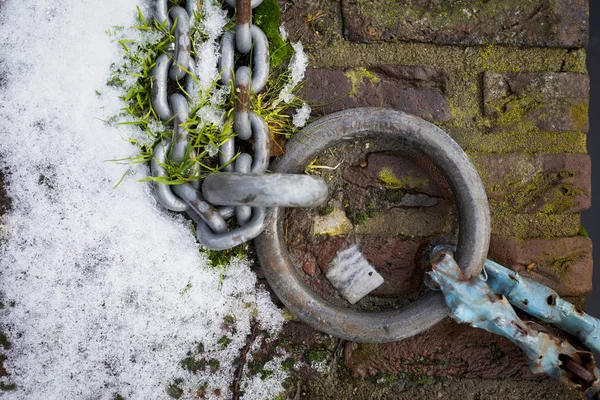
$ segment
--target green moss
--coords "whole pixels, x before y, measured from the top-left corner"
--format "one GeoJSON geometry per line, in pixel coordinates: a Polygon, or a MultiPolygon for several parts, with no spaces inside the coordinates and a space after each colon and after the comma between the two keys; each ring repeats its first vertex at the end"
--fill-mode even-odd
{"type": "Polygon", "coordinates": [[[287,321],[293,321],[297,320],[297,318],[289,309],[285,308],[284,307],[282,314],[282,315],[286,322],[287,321]]]}
{"type": "Polygon", "coordinates": [[[345,73],[346,77],[350,80],[351,86],[351,90],[349,94],[351,97],[355,97],[360,91],[361,86],[365,84],[369,84],[373,86],[377,84],[381,81],[379,77],[375,75],[363,67],[353,69],[349,70],[345,73]]]}
{"type": "Polygon", "coordinates": [[[431,376],[419,373],[409,373],[404,372],[396,374],[386,373],[379,374],[375,376],[367,378],[369,381],[381,387],[389,386],[395,383],[402,381],[409,381],[418,385],[424,385],[432,382],[433,378],[431,376]]]}
{"type": "MultiPolygon", "coordinates": [[[[560,181],[572,177],[577,173],[565,171],[549,173],[545,172],[537,173],[531,180],[529,176],[534,165],[528,164],[521,167],[516,165],[515,169],[505,176],[504,182],[492,185],[487,184],[488,190],[491,194],[501,194],[501,197],[490,197],[489,203],[496,213],[509,212],[514,213],[534,211],[537,199],[543,198],[545,203],[539,212],[543,214],[553,214],[565,212],[577,204],[570,198],[583,194],[583,190],[575,188],[571,183],[560,181]]],[[[481,177],[484,182],[487,178],[481,177]]]]}
{"type": "Polygon", "coordinates": [[[241,259],[247,256],[248,248],[249,248],[247,243],[243,244],[227,250],[215,250],[201,249],[200,251],[206,254],[208,258],[209,264],[214,267],[221,268],[230,265],[232,259],[234,258],[241,259]]]}
{"type": "Polygon", "coordinates": [[[493,128],[498,129],[494,119],[484,115],[482,106],[483,90],[482,74],[487,71],[504,72],[561,72],[566,62],[570,62],[570,72],[585,73],[585,62],[572,63],[568,60],[584,59],[584,52],[577,52],[567,49],[543,48],[519,48],[507,46],[444,46],[422,43],[408,42],[359,44],[347,42],[336,42],[330,46],[324,44],[311,53],[311,64],[318,67],[347,68],[369,68],[387,64],[429,66],[443,70],[451,76],[444,93],[447,97],[452,118],[438,125],[455,139],[465,150],[487,153],[535,152],[552,153],[587,153],[585,133],[575,130],[568,132],[549,132],[537,128],[532,120],[522,122],[519,115],[525,115],[525,111],[535,109],[542,113],[543,98],[531,94],[523,99],[513,99],[507,104],[508,112],[500,121],[500,132],[489,132],[493,128]]]}
{"type": "Polygon", "coordinates": [[[277,67],[284,62],[290,60],[294,52],[290,44],[284,41],[279,32],[279,28],[281,24],[280,19],[280,7],[277,0],[264,0],[253,12],[253,23],[263,30],[269,42],[270,54],[270,65],[272,69],[277,67]]]}
{"type": "Polygon", "coordinates": [[[262,360],[253,360],[247,363],[248,370],[249,376],[259,376],[262,380],[266,379],[272,375],[273,371],[269,369],[265,368],[266,361],[262,360]]]}
{"type": "Polygon", "coordinates": [[[220,367],[220,361],[216,359],[209,359],[208,361],[208,365],[210,368],[211,373],[215,373],[220,367]]]}
{"type": "Polygon", "coordinates": [[[320,350],[310,350],[304,353],[304,360],[309,364],[313,364],[320,363],[328,359],[329,353],[328,351],[320,350]]]}
{"type": "Polygon", "coordinates": [[[356,212],[353,217],[353,223],[357,225],[363,223],[369,219],[369,215],[365,212],[364,212],[360,211],[362,212],[356,212]]]}
{"type": "Polygon", "coordinates": [[[184,393],[183,389],[178,386],[183,383],[183,379],[175,379],[172,383],[167,386],[166,391],[167,395],[172,398],[177,399],[181,398],[182,397],[184,393]]]}
{"type": "Polygon", "coordinates": [[[11,348],[11,344],[7,337],[4,333],[0,331],[0,344],[5,350],[9,350],[11,348]]]}
{"type": "Polygon", "coordinates": [[[586,63],[586,52],[584,48],[581,48],[568,52],[565,58],[561,70],[565,72],[574,72],[585,73],[587,72],[586,63]]]}
{"type": "Polygon", "coordinates": [[[569,107],[569,111],[571,119],[573,122],[576,130],[583,130],[587,124],[588,120],[589,110],[587,102],[578,105],[574,105],[569,107]]]}
{"type": "Polygon", "coordinates": [[[294,366],[296,362],[296,361],[293,357],[289,357],[285,359],[284,359],[281,364],[281,369],[284,371],[289,372],[294,371],[294,366]]]}
{"type": "Polygon", "coordinates": [[[586,133],[579,131],[557,132],[549,132],[534,130],[529,132],[509,131],[489,134],[465,130],[456,130],[454,126],[446,130],[461,146],[465,151],[483,153],[489,153],[504,154],[516,152],[522,152],[526,154],[544,153],[549,154],[579,154],[587,152],[586,141],[586,133]]]}
{"type": "Polygon", "coordinates": [[[479,1],[446,1],[430,3],[428,7],[420,7],[411,2],[401,3],[397,1],[382,0],[376,1],[364,0],[359,2],[361,12],[366,18],[371,26],[391,29],[400,21],[410,24],[418,23],[433,27],[438,30],[454,29],[458,26],[462,29],[479,24],[483,20],[489,20],[500,13],[511,12],[534,13],[537,5],[529,1],[507,0],[501,2],[479,1]],[[476,13],[470,10],[477,10],[476,13]]]}
{"type": "Polygon", "coordinates": [[[552,268],[559,279],[563,279],[568,273],[571,265],[572,265],[576,258],[570,255],[568,255],[561,257],[551,257],[545,261],[552,267],[552,268]]]}
{"type": "Polygon", "coordinates": [[[193,356],[189,356],[189,357],[184,358],[180,363],[181,368],[193,373],[196,373],[200,371],[204,370],[207,364],[206,360],[202,359],[197,359],[193,356]]]}
{"type": "Polygon", "coordinates": [[[536,111],[544,108],[548,106],[542,99],[541,95],[526,95],[517,97],[510,97],[487,103],[486,106],[496,111],[497,117],[492,123],[494,127],[504,130],[509,128],[514,132],[529,132],[536,128],[536,120],[529,117],[536,111]]]}
{"type": "Polygon", "coordinates": [[[575,201],[562,200],[558,200],[551,203],[544,205],[540,211],[541,213],[548,214],[560,213],[568,210],[576,205],[575,201]]]}
{"type": "Polygon", "coordinates": [[[217,342],[221,347],[223,349],[227,348],[232,341],[232,339],[227,336],[223,335],[217,342]]]}
{"type": "Polygon", "coordinates": [[[330,206],[327,205],[327,206],[319,208],[318,210],[318,214],[321,216],[325,216],[330,214],[334,211],[334,207],[330,206]]]}
{"type": "Polygon", "coordinates": [[[16,390],[17,387],[16,384],[12,383],[8,383],[0,382],[0,391],[12,391],[16,390]]]}
{"type": "Polygon", "coordinates": [[[579,235],[585,237],[589,237],[589,235],[586,229],[582,226],[581,227],[579,233],[579,235]]]}
{"type": "Polygon", "coordinates": [[[492,232],[497,235],[514,237],[523,239],[530,238],[544,238],[567,237],[576,236],[580,230],[580,217],[579,213],[552,214],[523,214],[501,213],[496,213],[492,215],[492,232]]]}
{"type": "Polygon", "coordinates": [[[352,357],[356,362],[363,363],[368,363],[371,359],[375,359],[379,356],[381,349],[381,345],[373,343],[362,343],[357,345],[358,347],[352,351],[352,357]]]}
{"type": "Polygon", "coordinates": [[[408,175],[400,177],[396,177],[392,171],[388,168],[383,168],[378,175],[379,179],[384,185],[388,189],[416,189],[428,185],[429,180],[424,178],[416,178],[412,176],[408,175]]]}
{"type": "Polygon", "coordinates": [[[227,326],[234,324],[236,321],[236,320],[235,316],[231,315],[232,314],[227,314],[223,319],[223,323],[227,326]]]}

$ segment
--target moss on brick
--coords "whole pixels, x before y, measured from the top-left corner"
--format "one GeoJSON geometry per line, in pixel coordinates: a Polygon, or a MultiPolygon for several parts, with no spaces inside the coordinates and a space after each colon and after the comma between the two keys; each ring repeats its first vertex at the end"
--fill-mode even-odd
{"type": "MultiPolygon", "coordinates": [[[[465,150],[487,153],[508,153],[515,152],[538,153],[587,153],[585,133],[577,130],[565,132],[549,132],[536,128],[534,120],[522,121],[521,117],[546,105],[539,96],[533,94],[513,101],[505,106],[510,110],[497,121],[484,115],[482,106],[483,90],[482,76],[485,71],[509,73],[516,72],[560,72],[566,70],[570,72],[585,73],[585,52],[551,48],[521,48],[494,45],[465,47],[461,46],[442,46],[433,44],[408,42],[359,44],[339,40],[322,46],[309,54],[312,65],[319,67],[356,68],[369,68],[387,64],[426,66],[439,68],[447,72],[453,78],[448,81],[447,95],[452,117],[450,121],[437,124],[454,138],[465,150]],[[489,133],[490,129],[499,125],[504,131],[489,133]]],[[[579,127],[583,127],[585,122],[583,107],[572,110],[579,127]]]]}
{"type": "Polygon", "coordinates": [[[373,86],[381,82],[380,78],[363,67],[348,70],[345,74],[351,82],[351,90],[349,94],[351,97],[355,97],[359,92],[361,86],[366,82],[373,86]]]}
{"type": "Polygon", "coordinates": [[[474,132],[462,131],[454,127],[448,127],[447,131],[461,146],[465,150],[470,152],[504,154],[517,152],[521,152],[527,154],[544,153],[549,154],[575,154],[586,153],[586,133],[579,131],[555,132],[536,131],[530,132],[506,132],[489,134],[474,132]]]}
{"type": "Polygon", "coordinates": [[[378,175],[379,179],[384,185],[386,189],[415,189],[423,187],[429,184],[429,180],[422,178],[417,178],[410,175],[400,176],[402,177],[396,177],[392,171],[388,168],[383,168],[378,175]]]}
{"type": "Polygon", "coordinates": [[[583,130],[587,124],[589,111],[588,104],[587,102],[584,103],[570,106],[569,109],[570,116],[574,124],[576,129],[583,130]]]}
{"type": "Polygon", "coordinates": [[[526,12],[533,13],[540,2],[517,0],[491,1],[444,1],[436,2],[432,8],[414,7],[411,3],[399,2],[395,0],[358,0],[362,14],[370,20],[374,26],[384,28],[392,28],[400,21],[419,21],[423,24],[427,24],[438,29],[451,29],[469,24],[476,25],[482,20],[488,20],[502,12],[526,12]],[[476,9],[476,13],[471,11],[476,9]]]}
{"type": "Polygon", "coordinates": [[[497,213],[492,215],[492,231],[496,235],[514,237],[522,239],[533,238],[544,238],[569,237],[578,235],[581,226],[579,213],[553,214],[545,214],[541,213],[535,214],[523,214],[497,213]]]}
{"type": "Polygon", "coordinates": [[[285,42],[281,36],[279,30],[281,24],[280,19],[280,7],[277,0],[265,0],[253,11],[253,20],[254,24],[261,28],[265,34],[269,42],[271,69],[275,68],[282,63],[291,59],[294,51],[290,44],[285,42]]]}

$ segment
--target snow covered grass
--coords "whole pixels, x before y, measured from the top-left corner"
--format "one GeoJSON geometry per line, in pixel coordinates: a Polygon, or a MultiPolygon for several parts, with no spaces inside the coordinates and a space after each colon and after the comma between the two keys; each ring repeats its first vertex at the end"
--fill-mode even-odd
{"type": "MultiPolygon", "coordinates": [[[[209,398],[231,398],[230,385],[235,374],[236,360],[254,323],[274,335],[284,322],[280,312],[263,289],[256,289],[256,279],[249,260],[235,260],[224,270],[209,267],[207,256],[200,251],[185,218],[164,211],[154,200],[147,185],[137,182],[149,174],[145,164],[124,165],[104,160],[134,158],[140,150],[127,139],[141,136],[137,125],[116,126],[105,122],[121,112],[123,88],[106,86],[111,65],[123,61],[118,43],[111,43],[105,32],[116,26],[133,26],[136,22],[136,5],[147,15],[149,5],[141,0],[63,1],[6,0],[0,3],[0,42],[4,43],[0,63],[0,166],[4,171],[14,209],[3,217],[0,243],[0,326],[11,345],[2,352],[7,356],[4,366],[10,375],[1,377],[0,384],[11,391],[0,392],[0,397],[11,399],[135,399],[194,398],[200,390],[209,398]],[[127,169],[130,174],[113,190],[127,169]]],[[[275,397],[286,374],[277,371],[259,382],[249,375],[242,378],[242,387],[250,400],[275,397]]],[[[160,124],[148,128],[160,132],[160,124]]]]}
{"type": "MultiPolygon", "coordinates": [[[[204,178],[208,174],[223,167],[214,163],[220,145],[234,137],[232,129],[235,92],[229,87],[219,85],[219,40],[224,31],[233,29],[233,21],[217,1],[210,0],[202,3],[200,11],[193,20],[191,33],[192,43],[191,52],[197,63],[190,70],[196,84],[194,93],[189,93],[192,99],[190,117],[184,126],[190,135],[190,150],[181,164],[169,163],[164,164],[168,177],[146,177],[143,181],[152,180],[170,184],[177,184],[204,178]]],[[[161,122],[151,104],[152,79],[151,68],[159,55],[166,52],[169,43],[174,42],[174,35],[138,9],[138,23],[130,28],[116,26],[108,32],[115,41],[123,47],[123,59],[110,67],[112,72],[108,85],[124,88],[124,112],[109,121],[127,125],[137,125],[142,131],[129,140],[140,147],[140,154],[129,160],[133,163],[149,162],[152,157],[152,149],[157,142],[163,139],[170,139],[171,133],[167,127],[169,123],[161,122]]],[[[260,93],[251,93],[250,102],[251,108],[265,119],[272,135],[282,135],[289,138],[306,123],[310,114],[310,107],[296,96],[308,62],[301,43],[289,44],[278,37],[279,41],[294,51],[287,70],[280,68],[272,69],[266,88],[260,93]],[[301,109],[297,114],[292,115],[293,109],[301,109]]],[[[265,21],[262,14],[257,20],[263,20],[264,24],[271,26],[273,21],[265,21]]],[[[272,53],[282,49],[271,49],[272,53]]]]}

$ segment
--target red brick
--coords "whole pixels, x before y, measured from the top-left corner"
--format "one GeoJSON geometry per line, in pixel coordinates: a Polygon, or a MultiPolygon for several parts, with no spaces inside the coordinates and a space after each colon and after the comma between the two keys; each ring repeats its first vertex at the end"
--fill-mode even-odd
{"type": "Polygon", "coordinates": [[[542,212],[547,214],[562,213],[573,213],[588,209],[591,204],[591,162],[588,154],[540,154],[531,156],[518,153],[511,154],[473,154],[469,155],[478,170],[484,184],[492,212],[535,213],[542,212]]]}
{"type": "Polygon", "coordinates": [[[346,343],[345,354],[345,363],[355,377],[366,377],[387,373],[391,374],[410,373],[421,375],[462,377],[467,378],[503,378],[507,377],[530,378],[539,377],[529,371],[526,359],[521,350],[506,339],[483,330],[475,328],[446,319],[425,332],[402,341],[382,344],[368,344],[346,343]]]}
{"type": "Polygon", "coordinates": [[[420,155],[411,155],[388,152],[369,153],[366,159],[366,163],[365,167],[355,166],[347,168],[344,172],[344,179],[349,182],[362,188],[381,188],[386,185],[381,181],[380,175],[385,168],[395,177],[400,180],[408,179],[425,183],[412,188],[402,188],[407,192],[424,194],[433,197],[437,197],[447,199],[451,198],[451,191],[446,181],[439,171],[432,163],[429,159],[420,155]]]}
{"type": "Polygon", "coordinates": [[[483,81],[484,107],[485,114],[491,118],[491,131],[531,130],[535,128],[540,130],[554,132],[577,131],[585,131],[589,130],[588,114],[589,80],[588,75],[573,73],[505,73],[485,72],[483,81]]]}
{"type": "Polygon", "coordinates": [[[592,288],[592,272],[593,268],[592,251],[592,242],[589,238],[581,236],[555,239],[531,239],[523,241],[514,238],[497,236],[492,236],[489,254],[489,258],[519,273],[553,289],[561,296],[584,296],[590,293],[592,288]]]}
{"type": "Polygon", "coordinates": [[[400,40],[446,44],[476,45],[495,44],[526,46],[565,47],[583,47],[588,42],[588,0],[554,0],[467,2],[442,0],[342,0],[344,34],[351,41],[363,42],[400,40]]]}
{"type": "Polygon", "coordinates": [[[306,82],[299,95],[314,104],[313,111],[318,115],[324,115],[345,109],[368,106],[385,107],[401,110],[418,116],[433,122],[444,122],[451,119],[450,107],[445,95],[447,80],[447,74],[442,71],[429,67],[420,67],[387,65],[366,70],[314,69],[306,71],[306,82]]]}

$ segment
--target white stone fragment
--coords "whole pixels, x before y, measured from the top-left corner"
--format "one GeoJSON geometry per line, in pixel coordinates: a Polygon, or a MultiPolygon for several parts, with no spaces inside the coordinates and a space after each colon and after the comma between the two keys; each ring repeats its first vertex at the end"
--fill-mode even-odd
{"type": "Polygon", "coordinates": [[[337,290],[344,297],[352,304],[354,304],[384,283],[384,279],[364,257],[361,252],[359,246],[355,244],[344,250],[339,251],[327,270],[326,277],[337,290]]]}

